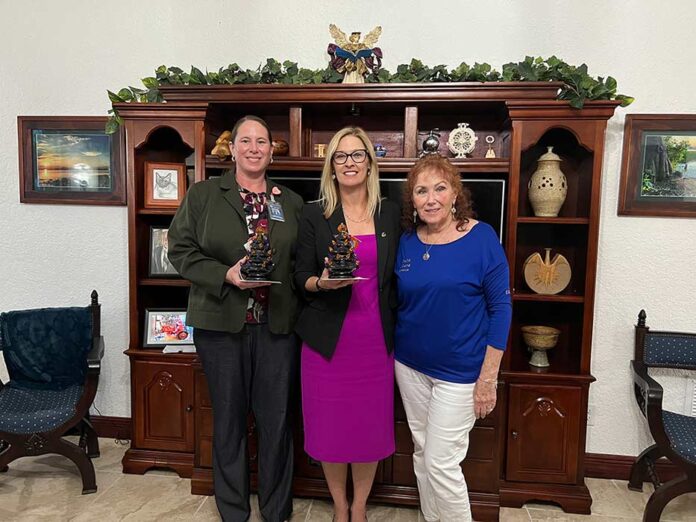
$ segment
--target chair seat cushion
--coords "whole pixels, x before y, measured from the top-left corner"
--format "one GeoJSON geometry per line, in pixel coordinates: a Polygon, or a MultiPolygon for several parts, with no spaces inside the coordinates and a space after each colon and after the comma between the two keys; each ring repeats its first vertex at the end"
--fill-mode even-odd
{"type": "Polygon", "coordinates": [[[76,385],[60,390],[50,390],[28,389],[16,386],[11,382],[0,390],[0,432],[7,432],[17,434],[23,434],[47,432],[56,428],[72,417],[76,412],[75,407],[82,395],[83,386],[76,385]]]}
{"type": "Polygon", "coordinates": [[[692,463],[696,464],[696,417],[687,416],[668,411],[663,411],[663,421],[666,433],[670,440],[672,449],[682,457],[692,463]]]}

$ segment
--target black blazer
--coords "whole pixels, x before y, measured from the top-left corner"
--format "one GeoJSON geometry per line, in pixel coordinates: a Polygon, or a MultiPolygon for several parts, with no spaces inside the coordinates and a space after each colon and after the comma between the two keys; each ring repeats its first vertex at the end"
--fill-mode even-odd
{"type": "MultiPolygon", "coordinates": [[[[305,341],[307,345],[329,360],[333,356],[352,293],[351,286],[335,290],[309,292],[305,290],[305,282],[311,277],[320,275],[324,267],[324,259],[328,254],[329,245],[340,223],[346,223],[340,204],[327,221],[319,203],[311,203],[304,206],[299,226],[295,273],[296,286],[302,290],[305,297],[305,303],[295,327],[297,334],[305,341]]],[[[391,201],[383,200],[375,213],[374,220],[377,245],[379,307],[387,350],[392,352],[394,344],[395,312],[397,305],[397,298],[393,271],[400,234],[400,214],[398,206],[391,201]]]]}

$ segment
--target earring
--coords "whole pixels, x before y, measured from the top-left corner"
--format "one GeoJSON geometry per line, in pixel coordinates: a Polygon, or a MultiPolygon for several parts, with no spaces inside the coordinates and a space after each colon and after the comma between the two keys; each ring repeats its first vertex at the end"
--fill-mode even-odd
{"type": "Polygon", "coordinates": [[[414,226],[417,222],[417,212],[414,208],[413,215],[413,220],[414,226]]]}
{"type": "Polygon", "coordinates": [[[272,164],[274,160],[272,156],[270,159],[270,163],[272,164]]]}
{"type": "Polygon", "coordinates": [[[367,170],[367,176],[370,176],[370,173],[371,171],[369,167],[367,170]]]}
{"type": "Polygon", "coordinates": [[[451,212],[454,216],[456,213],[456,208],[453,202],[451,209],[451,212]]]}
{"type": "Polygon", "coordinates": [[[331,175],[333,176],[331,176],[334,181],[336,178],[335,172],[334,174],[331,175]]]}
{"type": "Polygon", "coordinates": [[[232,162],[236,162],[236,159],[234,154],[231,154],[231,158],[232,162]]]}

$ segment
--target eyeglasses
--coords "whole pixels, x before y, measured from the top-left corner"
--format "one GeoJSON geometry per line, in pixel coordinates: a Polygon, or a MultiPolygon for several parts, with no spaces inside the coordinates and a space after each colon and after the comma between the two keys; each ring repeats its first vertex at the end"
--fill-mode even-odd
{"type": "Polygon", "coordinates": [[[333,161],[337,164],[341,165],[346,163],[349,157],[356,163],[361,163],[365,161],[367,157],[367,151],[364,149],[354,150],[352,153],[337,152],[333,154],[333,161]]]}

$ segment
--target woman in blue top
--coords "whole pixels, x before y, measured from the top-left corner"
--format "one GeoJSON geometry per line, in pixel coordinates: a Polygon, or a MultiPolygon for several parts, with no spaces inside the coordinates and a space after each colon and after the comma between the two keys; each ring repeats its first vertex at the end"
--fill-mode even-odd
{"type": "Polygon", "coordinates": [[[409,173],[405,187],[403,223],[407,231],[401,238],[395,266],[399,297],[395,344],[396,376],[414,442],[414,469],[417,478],[422,510],[426,521],[471,521],[471,515],[466,484],[460,465],[467,453],[469,433],[476,419],[486,417],[495,407],[498,370],[507,341],[512,311],[509,287],[509,268],[497,235],[489,225],[474,219],[469,191],[462,186],[458,172],[448,160],[436,154],[419,160],[409,173]]]}

